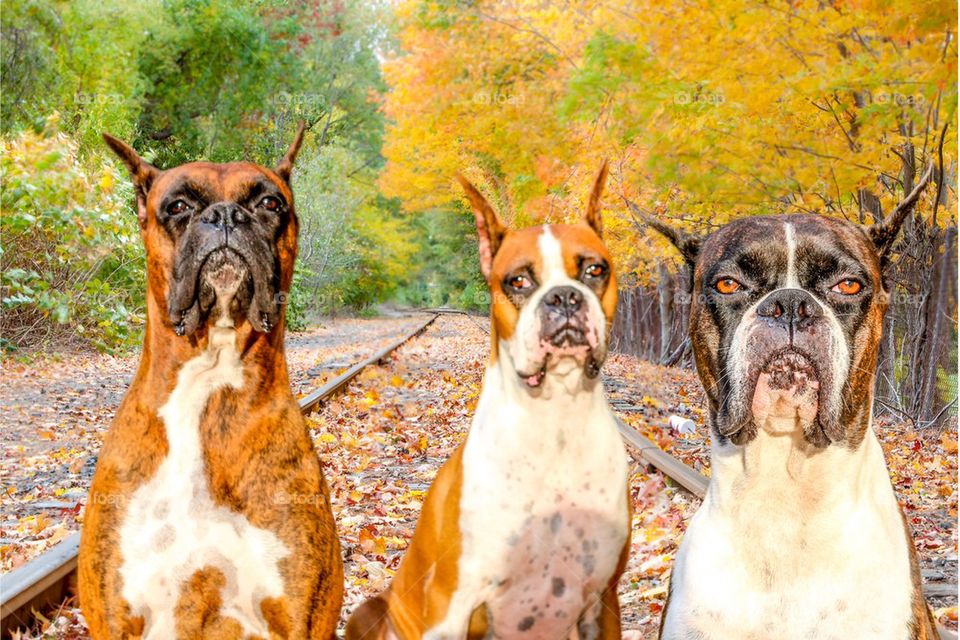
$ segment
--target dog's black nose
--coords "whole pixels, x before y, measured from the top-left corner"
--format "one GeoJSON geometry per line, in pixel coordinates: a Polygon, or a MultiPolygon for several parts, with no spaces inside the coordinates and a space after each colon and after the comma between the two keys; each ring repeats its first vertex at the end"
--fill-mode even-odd
{"type": "Polygon", "coordinates": [[[223,202],[213,204],[206,208],[199,219],[205,223],[224,228],[232,228],[249,223],[250,217],[248,213],[242,208],[236,204],[231,202],[223,202]]]}
{"type": "Polygon", "coordinates": [[[804,327],[823,315],[822,308],[813,296],[801,289],[780,289],[768,295],[757,308],[757,315],[783,326],[797,328],[804,327]]]}
{"type": "Polygon", "coordinates": [[[583,294],[577,289],[570,286],[562,286],[551,289],[547,292],[543,299],[543,304],[548,311],[571,315],[579,309],[583,302],[583,294]]]}

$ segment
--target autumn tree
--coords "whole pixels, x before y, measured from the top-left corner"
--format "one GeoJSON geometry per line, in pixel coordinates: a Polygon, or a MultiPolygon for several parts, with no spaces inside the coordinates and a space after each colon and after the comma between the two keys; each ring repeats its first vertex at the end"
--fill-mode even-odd
{"type": "Polygon", "coordinates": [[[904,299],[893,309],[881,373],[890,410],[929,420],[949,397],[937,390],[937,371],[951,371],[942,347],[956,339],[955,249],[956,209],[956,4],[948,2],[907,1],[692,3],[628,2],[520,3],[492,0],[466,4],[412,0],[397,7],[401,52],[384,66],[391,89],[384,108],[392,123],[383,149],[388,161],[380,183],[386,194],[400,197],[410,212],[457,202],[451,176],[462,170],[481,183],[506,214],[523,222],[564,220],[576,214],[601,157],[612,159],[612,183],[606,199],[609,237],[625,281],[638,289],[624,298],[621,315],[633,329],[647,323],[627,347],[663,362],[681,357],[684,328],[683,273],[657,259],[666,251],[662,240],[635,232],[621,198],[629,199],[648,212],[703,232],[738,215],[807,212],[870,222],[904,196],[927,163],[935,164],[935,180],[907,230],[895,279],[904,299]]]}

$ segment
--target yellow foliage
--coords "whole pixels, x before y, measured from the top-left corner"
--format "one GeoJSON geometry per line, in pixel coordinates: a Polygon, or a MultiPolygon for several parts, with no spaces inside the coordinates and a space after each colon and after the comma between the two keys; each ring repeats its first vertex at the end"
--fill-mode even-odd
{"type": "MultiPolygon", "coordinates": [[[[620,196],[634,200],[645,209],[704,230],[738,215],[783,212],[814,212],[859,219],[857,201],[861,188],[877,194],[888,211],[902,195],[900,156],[905,144],[913,144],[922,162],[934,157],[942,125],[956,117],[956,3],[937,0],[882,0],[664,3],[653,0],[576,1],[562,4],[481,0],[471,3],[407,0],[397,5],[400,52],[384,63],[389,89],[383,109],[391,123],[383,150],[387,163],[379,182],[386,195],[400,197],[407,212],[448,205],[461,197],[453,177],[459,171],[479,183],[507,218],[521,224],[569,220],[578,216],[602,158],[610,158],[612,171],[606,199],[608,237],[623,270],[643,276],[650,268],[648,256],[660,253],[661,241],[636,234],[620,196]]],[[[956,160],[956,127],[949,127],[944,148],[946,167],[956,160]]],[[[956,193],[951,189],[940,215],[956,218],[956,193]]],[[[932,189],[923,206],[931,211],[932,189]]]]}

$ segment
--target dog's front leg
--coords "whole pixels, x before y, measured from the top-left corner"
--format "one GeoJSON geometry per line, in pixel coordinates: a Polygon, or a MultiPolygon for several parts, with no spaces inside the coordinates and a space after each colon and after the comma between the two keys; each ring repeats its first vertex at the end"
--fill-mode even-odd
{"type": "Polygon", "coordinates": [[[601,599],[601,608],[599,618],[599,638],[603,640],[621,639],[621,615],[617,593],[616,585],[611,585],[604,593],[601,599]]]}

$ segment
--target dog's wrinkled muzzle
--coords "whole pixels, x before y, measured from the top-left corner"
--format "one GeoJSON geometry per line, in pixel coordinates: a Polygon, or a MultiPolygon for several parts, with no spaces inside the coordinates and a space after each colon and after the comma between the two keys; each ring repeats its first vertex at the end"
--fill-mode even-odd
{"type": "Polygon", "coordinates": [[[820,303],[806,291],[795,289],[781,289],[770,294],[757,307],[756,316],[748,330],[744,353],[730,355],[743,358],[746,365],[742,388],[732,390],[718,417],[718,431],[736,444],[744,444],[752,440],[758,430],[770,420],[794,419],[802,429],[806,440],[817,447],[824,447],[842,436],[836,409],[829,401],[831,391],[837,382],[835,368],[832,361],[831,334],[820,303]]]}
{"type": "Polygon", "coordinates": [[[170,320],[178,336],[190,335],[209,320],[238,322],[246,318],[257,331],[268,332],[279,322],[280,308],[277,298],[279,266],[274,246],[266,231],[258,228],[247,211],[235,203],[224,202],[211,205],[189,223],[181,242],[174,266],[168,308],[170,320]]]}
{"type": "Polygon", "coordinates": [[[599,343],[598,331],[590,325],[590,307],[582,291],[572,286],[560,286],[550,289],[539,302],[539,347],[534,361],[536,369],[528,372],[517,371],[528,387],[533,388],[540,386],[550,366],[563,359],[571,359],[583,368],[584,374],[591,379],[598,377],[604,358],[604,350],[599,343]]]}

